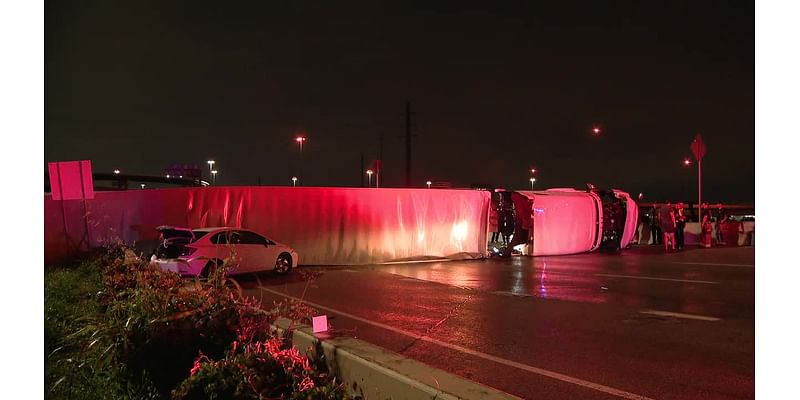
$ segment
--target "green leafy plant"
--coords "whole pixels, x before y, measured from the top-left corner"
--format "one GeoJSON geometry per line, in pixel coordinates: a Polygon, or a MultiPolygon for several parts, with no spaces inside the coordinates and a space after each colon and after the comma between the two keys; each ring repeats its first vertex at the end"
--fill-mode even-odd
{"type": "Polygon", "coordinates": [[[305,319],[314,311],[298,303],[278,303],[266,311],[255,299],[243,297],[237,283],[225,277],[228,262],[214,270],[206,280],[187,280],[141,260],[131,250],[118,246],[111,246],[77,269],[53,272],[46,279],[46,347],[50,354],[45,361],[49,397],[58,398],[221,398],[344,398],[344,389],[332,378],[270,330],[277,315],[305,319]]]}

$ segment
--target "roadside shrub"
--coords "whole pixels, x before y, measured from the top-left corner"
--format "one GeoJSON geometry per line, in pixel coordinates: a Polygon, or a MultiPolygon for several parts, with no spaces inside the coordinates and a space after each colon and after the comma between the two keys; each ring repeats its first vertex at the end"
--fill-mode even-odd
{"type": "Polygon", "coordinates": [[[164,398],[172,395],[178,398],[231,398],[234,394],[257,399],[265,392],[271,397],[296,398],[341,398],[343,391],[325,374],[308,367],[309,361],[269,331],[277,315],[308,316],[312,310],[285,303],[277,304],[267,312],[255,299],[243,297],[237,283],[225,278],[225,267],[218,268],[207,280],[186,280],[137,258],[133,252],[122,247],[110,247],[85,266],[83,272],[92,278],[78,285],[79,275],[61,281],[62,288],[46,286],[46,303],[52,303],[52,311],[45,314],[52,322],[49,334],[46,327],[46,349],[59,342],[61,355],[51,357],[49,364],[59,366],[51,370],[54,379],[46,379],[52,396],[70,398],[164,398]],[[59,325],[57,321],[71,318],[72,322],[59,325]],[[68,297],[73,301],[68,305],[59,299],[68,297]],[[73,396],[80,391],[87,396],[73,396]],[[77,306],[84,296],[85,304],[77,306]]]}
{"type": "Polygon", "coordinates": [[[101,343],[91,336],[88,341],[79,340],[80,332],[93,324],[102,313],[103,306],[99,300],[103,287],[103,281],[96,261],[86,261],[75,267],[53,269],[45,273],[45,364],[45,398],[91,399],[104,398],[135,399],[152,398],[153,391],[148,382],[128,380],[122,376],[124,366],[116,362],[112,352],[92,351],[101,343]]]}
{"type": "Polygon", "coordinates": [[[234,342],[224,358],[219,360],[213,360],[202,354],[195,360],[190,377],[181,384],[173,393],[173,399],[178,400],[213,399],[253,399],[276,398],[299,399],[341,399],[345,397],[343,388],[339,386],[324,373],[315,372],[309,360],[292,347],[283,338],[273,337],[264,341],[253,341],[243,344],[234,342]]]}

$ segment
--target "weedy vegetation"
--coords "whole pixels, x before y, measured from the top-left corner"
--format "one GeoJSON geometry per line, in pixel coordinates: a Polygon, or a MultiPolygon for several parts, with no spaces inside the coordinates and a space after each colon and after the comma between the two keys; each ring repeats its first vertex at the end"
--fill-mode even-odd
{"type": "Polygon", "coordinates": [[[218,267],[207,280],[187,280],[140,259],[129,249],[115,244],[76,266],[52,269],[45,273],[45,398],[59,399],[345,399],[347,395],[342,384],[326,370],[324,363],[310,359],[293,347],[289,341],[272,330],[271,323],[281,315],[304,320],[314,311],[297,303],[276,303],[267,309],[254,298],[243,297],[237,284],[226,277],[226,266],[218,267]]]}

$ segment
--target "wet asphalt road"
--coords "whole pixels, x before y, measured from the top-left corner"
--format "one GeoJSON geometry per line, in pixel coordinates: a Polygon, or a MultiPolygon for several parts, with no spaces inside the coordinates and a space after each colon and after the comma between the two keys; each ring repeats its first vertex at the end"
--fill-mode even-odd
{"type": "Polygon", "coordinates": [[[524,398],[602,399],[607,398],[705,399],[754,398],[754,277],[754,248],[728,248],[693,250],[667,254],[655,247],[642,246],[617,255],[593,254],[566,256],[343,267],[302,267],[286,277],[241,278],[246,294],[262,298],[267,303],[285,296],[300,297],[330,316],[334,334],[357,337],[428,364],[524,398]],[[304,281],[303,272],[323,272],[312,282],[304,281]]]}

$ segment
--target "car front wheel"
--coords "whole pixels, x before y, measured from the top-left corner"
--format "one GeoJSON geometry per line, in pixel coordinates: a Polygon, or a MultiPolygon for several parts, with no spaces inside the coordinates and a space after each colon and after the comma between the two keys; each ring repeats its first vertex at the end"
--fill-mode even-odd
{"type": "Polygon", "coordinates": [[[276,261],[273,271],[278,274],[283,275],[288,273],[291,268],[292,264],[291,257],[287,254],[284,253],[279,256],[276,261]]]}

